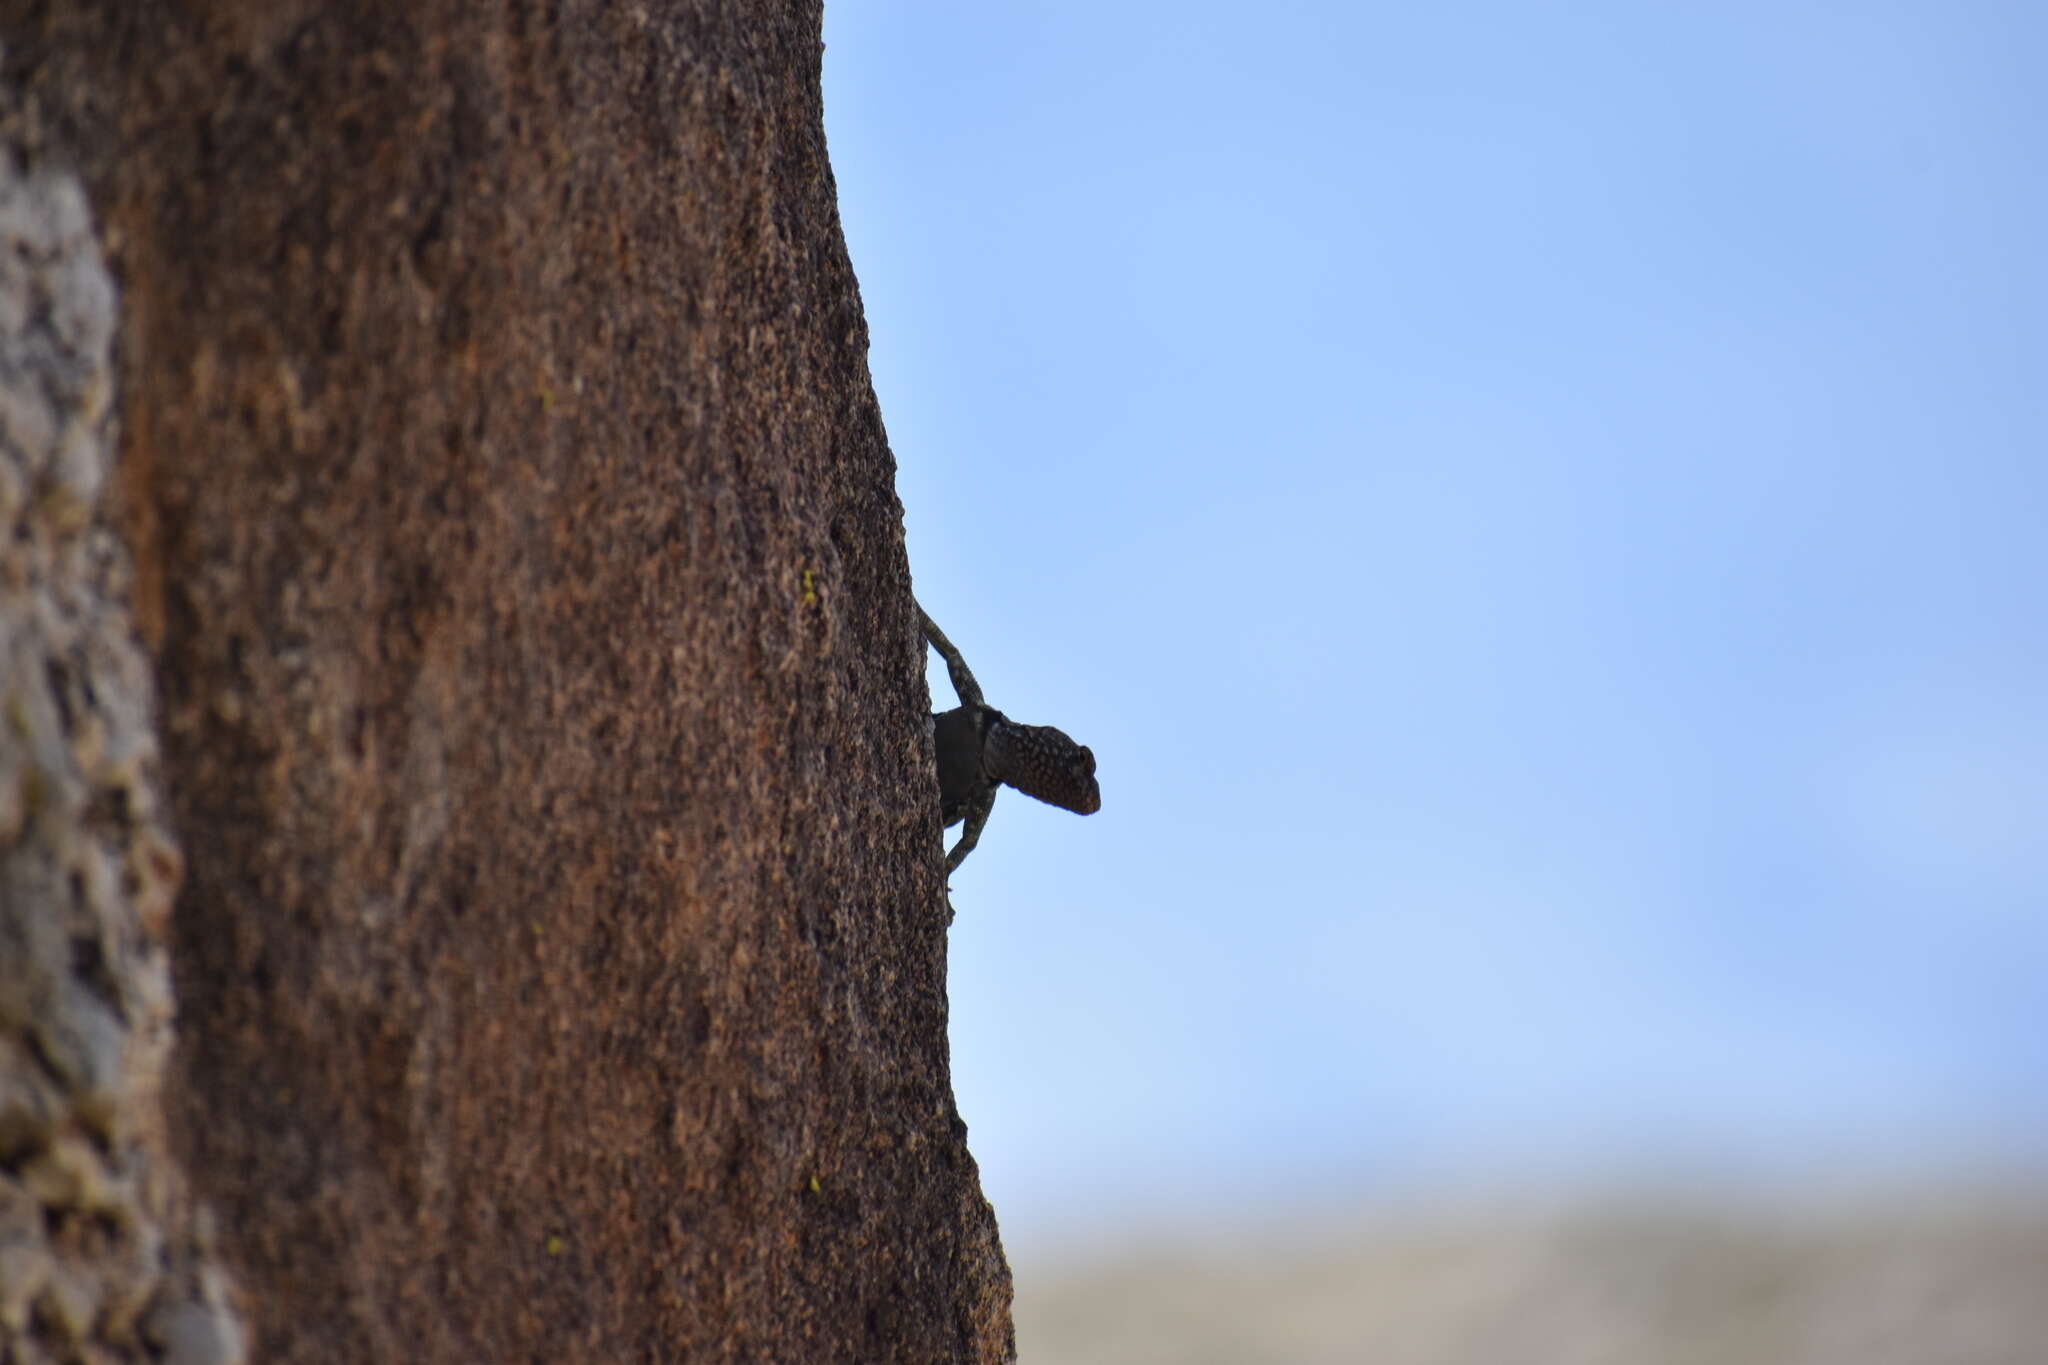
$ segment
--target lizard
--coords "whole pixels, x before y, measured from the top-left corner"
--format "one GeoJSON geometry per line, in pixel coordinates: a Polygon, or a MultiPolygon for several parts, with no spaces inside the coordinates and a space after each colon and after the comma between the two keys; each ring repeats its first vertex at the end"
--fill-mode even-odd
{"type": "Polygon", "coordinates": [[[960,839],[945,857],[949,876],[975,847],[1001,785],[1009,785],[1044,802],[1087,816],[1101,808],[1093,752],[1055,727],[1020,724],[988,705],[962,655],[919,604],[918,611],[924,638],[943,657],[960,706],[932,716],[944,828],[965,821],[960,839]]]}

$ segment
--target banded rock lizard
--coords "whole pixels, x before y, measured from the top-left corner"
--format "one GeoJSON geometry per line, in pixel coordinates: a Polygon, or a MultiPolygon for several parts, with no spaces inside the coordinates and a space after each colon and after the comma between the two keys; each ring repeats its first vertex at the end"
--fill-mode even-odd
{"type": "Polygon", "coordinates": [[[975,847],[1000,785],[1009,785],[1037,799],[1086,816],[1101,808],[1093,752],[1055,727],[1018,724],[988,705],[961,655],[921,606],[917,607],[924,638],[943,658],[961,706],[932,716],[944,828],[966,821],[961,837],[945,860],[949,875],[975,847]]]}

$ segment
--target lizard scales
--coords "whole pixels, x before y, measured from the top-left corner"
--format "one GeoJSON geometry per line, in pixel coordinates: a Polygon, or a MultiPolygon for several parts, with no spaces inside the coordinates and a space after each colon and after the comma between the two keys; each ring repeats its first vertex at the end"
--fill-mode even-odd
{"type": "Polygon", "coordinates": [[[943,826],[966,822],[961,838],[947,856],[947,872],[955,870],[977,842],[999,787],[1006,784],[1045,802],[1086,816],[1101,808],[1093,752],[1055,727],[1021,724],[987,704],[963,657],[920,606],[919,616],[925,638],[943,658],[961,706],[933,715],[943,826]]]}

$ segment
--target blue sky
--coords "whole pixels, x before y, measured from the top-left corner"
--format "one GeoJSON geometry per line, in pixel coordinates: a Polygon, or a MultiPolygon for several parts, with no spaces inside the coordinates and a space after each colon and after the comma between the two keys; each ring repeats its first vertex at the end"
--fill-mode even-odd
{"type": "Polygon", "coordinates": [[[1346,1191],[1421,1194],[1485,1180],[1957,1170],[2048,1149],[2048,105],[2048,9],[2025,4],[1207,4],[833,2],[826,13],[827,129],[922,599],[1012,717],[1064,727],[1097,751],[1105,808],[1085,821],[1010,792],[954,885],[951,998],[955,1089],[1007,1236],[1024,1242],[1346,1191]]]}

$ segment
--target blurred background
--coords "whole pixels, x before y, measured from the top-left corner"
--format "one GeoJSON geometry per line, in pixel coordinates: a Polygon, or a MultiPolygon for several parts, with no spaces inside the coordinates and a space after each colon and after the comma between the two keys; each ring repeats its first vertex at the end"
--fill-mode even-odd
{"type": "Polygon", "coordinates": [[[2047,1361],[2048,1015],[2048,7],[2022,3],[1451,4],[836,0],[826,8],[826,119],[921,598],[1010,716],[1063,727],[1097,752],[1105,808],[1086,821],[1009,792],[953,885],[952,1050],[959,1103],[1015,1265],[1023,1360],[1888,1360],[2047,1361]],[[1790,1337],[1724,1339],[1695,1324],[1782,1322],[1790,1337]],[[1547,1336],[1525,1309],[1534,1300],[1579,1313],[1547,1336]],[[1315,1303],[1368,1303],[1318,1337],[1315,1303]]]}

